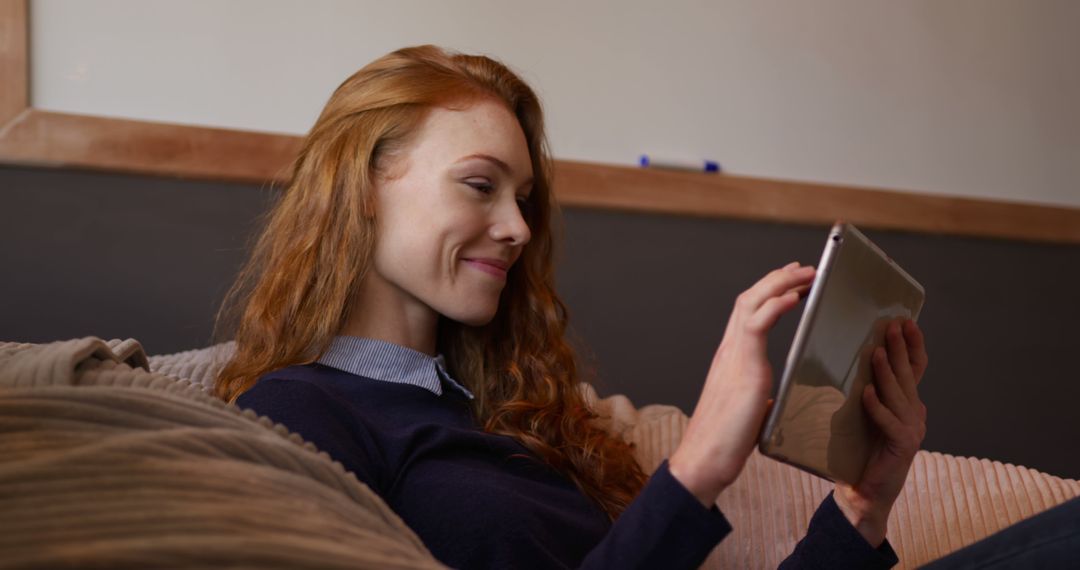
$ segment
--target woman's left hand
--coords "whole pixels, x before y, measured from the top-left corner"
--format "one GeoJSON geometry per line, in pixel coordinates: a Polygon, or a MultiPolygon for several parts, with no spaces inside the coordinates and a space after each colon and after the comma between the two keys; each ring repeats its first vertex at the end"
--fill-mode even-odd
{"type": "Polygon", "coordinates": [[[926,433],[927,409],[918,396],[917,387],[926,369],[928,360],[922,332],[912,320],[890,322],[886,330],[885,347],[877,348],[873,356],[874,381],[863,392],[863,404],[868,414],[883,436],[872,452],[859,483],[853,486],[839,481],[835,487],[834,498],[841,511],[866,540],[876,548],[884,541],[889,513],[905,482],[909,469],[926,433]]]}

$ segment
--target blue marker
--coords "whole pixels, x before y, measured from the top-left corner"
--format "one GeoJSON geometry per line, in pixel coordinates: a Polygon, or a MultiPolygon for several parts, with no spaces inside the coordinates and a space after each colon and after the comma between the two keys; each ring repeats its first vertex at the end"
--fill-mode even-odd
{"type": "Polygon", "coordinates": [[[705,160],[701,161],[677,160],[662,158],[650,157],[647,153],[640,156],[639,163],[642,168],[655,168],[660,169],[712,173],[718,173],[721,171],[720,166],[716,161],[705,160]]]}

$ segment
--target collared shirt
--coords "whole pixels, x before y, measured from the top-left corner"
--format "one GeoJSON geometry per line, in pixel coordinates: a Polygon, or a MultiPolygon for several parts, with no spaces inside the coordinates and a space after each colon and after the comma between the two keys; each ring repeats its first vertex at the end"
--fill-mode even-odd
{"type": "Polygon", "coordinates": [[[443,382],[472,400],[474,396],[467,388],[452,378],[446,369],[444,356],[440,355],[434,357],[408,348],[379,340],[348,336],[336,336],[330,346],[317,362],[342,371],[376,380],[422,387],[439,396],[443,395],[443,382]]]}

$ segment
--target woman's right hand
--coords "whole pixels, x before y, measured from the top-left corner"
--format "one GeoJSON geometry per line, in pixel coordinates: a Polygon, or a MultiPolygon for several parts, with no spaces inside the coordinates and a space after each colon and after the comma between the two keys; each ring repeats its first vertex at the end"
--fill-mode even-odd
{"type": "Polygon", "coordinates": [[[706,506],[711,507],[723,489],[733,483],[740,473],[755,445],[768,408],[773,379],[766,353],[767,335],[780,316],[795,307],[812,284],[816,268],[793,263],[773,271],[738,296],[721,342],[715,354],[700,397],[680,444],[669,460],[670,473],[706,506]]]}

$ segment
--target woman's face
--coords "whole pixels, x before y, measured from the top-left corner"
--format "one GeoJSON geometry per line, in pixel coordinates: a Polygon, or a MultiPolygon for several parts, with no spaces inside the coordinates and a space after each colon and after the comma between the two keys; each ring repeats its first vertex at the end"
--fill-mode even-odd
{"type": "Polygon", "coordinates": [[[380,281],[381,302],[398,304],[406,316],[431,311],[468,325],[484,325],[494,317],[509,268],[518,258],[531,235],[521,210],[532,189],[533,172],[525,136],[515,116],[500,103],[484,100],[451,109],[439,107],[432,109],[409,145],[389,160],[386,170],[390,176],[376,184],[378,231],[373,278],[380,281]]]}

